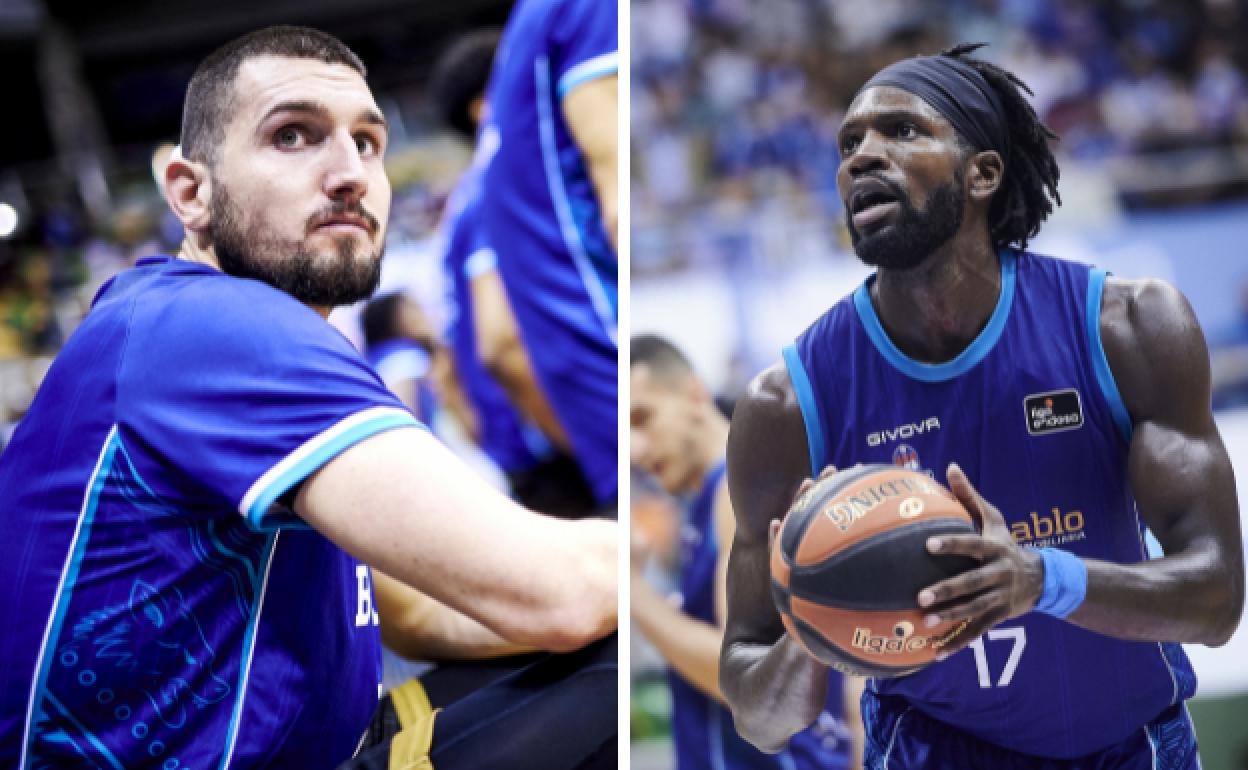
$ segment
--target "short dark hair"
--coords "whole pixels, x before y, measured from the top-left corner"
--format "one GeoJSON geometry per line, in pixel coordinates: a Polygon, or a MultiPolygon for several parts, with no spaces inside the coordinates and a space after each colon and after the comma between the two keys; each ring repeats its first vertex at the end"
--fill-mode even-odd
{"type": "Polygon", "coordinates": [[[484,28],[466,34],[453,43],[442,55],[435,66],[430,85],[431,98],[440,119],[458,133],[470,139],[474,137],[476,125],[470,111],[473,100],[485,94],[501,32],[498,28],[484,28]]]}
{"type": "Polygon", "coordinates": [[[1062,201],[1056,187],[1061,173],[1048,143],[1058,136],[1043,123],[1023,94],[1034,95],[1027,85],[1013,74],[995,65],[968,55],[984,45],[964,43],[942,51],[941,55],[954,58],[976,69],[1000,98],[1006,116],[1010,147],[1001,187],[994,196],[990,205],[988,221],[992,242],[998,247],[1015,244],[1022,248],[1039,232],[1041,224],[1062,201]]]}
{"type": "Polygon", "coordinates": [[[660,336],[647,334],[632,337],[630,351],[630,368],[640,365],[646,365],[654,374],[659,379],[669,383],[683,380],[693,374],[693,368],[687,357],[673,344],[660,336]]]}
{"type": "Polygon", "coordinates": [[[375,297],[367,303],[361,315],[361,325],[365,340],[366,346],[370,347],[400,336],[398,320],[399,307],[403,297],[400,292],[390,292],[375,297]]]}
{"type": "Polygon", "coordinates": [[[207,56],[192,74],[185,98],[180,136],[181,153],[184,158],[210,164],[214,162],[229,118],[234,95],[234,83],[241,65],[250,58],[271,56],[319,60],[331,64],[344,64],[366,77],[366,67],[355,53],[335,37],[319,30],[303,27],[280,25],[257,30],[230,41],[207,56]]]}

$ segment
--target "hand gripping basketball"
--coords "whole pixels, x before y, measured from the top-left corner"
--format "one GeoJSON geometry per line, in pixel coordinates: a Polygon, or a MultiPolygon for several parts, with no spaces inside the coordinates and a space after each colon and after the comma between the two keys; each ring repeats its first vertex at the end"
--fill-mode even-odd
{"type": "Polygon", "coordinates": [[[961,636],[969,624],[963,620],[928,629],[922,625],[926,610],[916,604],[919,590],[978,565],[966,556],[933,555],[925,549],[931,535],[975,534],[973,519],[951,492],[924,473],[886,465],[866,465],[839,472],[834,468],[825,469],[818,478],[803,483],[782,525],[772,524],[770,566],[772,596],[789,637],[820,662],[849,673],[876,676],[897,676],[920,669],[961,636]]]}
{"type": "Polygon", "coordinates": [[[960,555],[976,560],[979,566],[956,576],[938,582],[918,592],[918,605],[928,610],[924,622],[929,628],[960,620],[969,621],[967,632],[942,652],[940,658],[956,653],[995,625],[1032,610],[1040,597],[1044,583],[1043,561],[1038,553],[1018,545],[1014,540],[999,510],[976,491],[957,463],[949,465],[947,476],[950,489],[966,509],[978,521],[980,533],[941,535],[928,538],[927,549],[931,554],[960,555]]]}

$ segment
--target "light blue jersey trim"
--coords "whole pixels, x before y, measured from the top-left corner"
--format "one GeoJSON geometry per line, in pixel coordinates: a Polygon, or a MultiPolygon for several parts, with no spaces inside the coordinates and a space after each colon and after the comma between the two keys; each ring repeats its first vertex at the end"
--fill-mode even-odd
{"type": "Polygon", "coordinates": [[[88,482],[83,511],[72,544],[72,550],[66,569],[58,586],[53,605],[55,609],[53,617],[41,647],[36,684],[32,691],[27,713],[20,767],[25,768],[33,733],[34,713],[44,695],[52,658],[48,650],[48,645],[54,645],[65,618],[88,542],[100,496],[111,468],[119,442],[117,426],[113,425],[107,437],[94,472],[88,482]]]}
{"type": "Polygon", "coordinates": [[[1109,404],[1113,421],[1124,441],[1129,444],[1132,436],[1132,426],[1129,415],[1117,387],[1104,350],[1100,332],[1100,317],[1104,283],[1108,273],[1102,269],[1091,269],[1089,276],[1086,313],[1086,331],[1092,358],[1092,364],[1103,395],[1109,404]]]}
{"type": "Polygon", "coordinates": [[[252,610],[244,636],[239,672],[238,697],[231,718],[226,738],[225,749],[220,766],[220,770],[225,770],[232,760],[237,739],[237,733],[245,702],[251,664],[254,652],[255,635],[267,589],[267,581],[280,531],[269,535],[265,548],[266,552],[263,563],[263,579],[257,583],[253,583],[254,591],[252,610]]]}
{"type": "Polygon", "coordinates": [[[44,695],[57,710],[61,712],[61,716],[73,724],[104,757],[117,770],[125,770],[124,766],[117,759],[98,738],[77,719],[73,715],[64,705],[49,692],[44,695]]]}
{"type": "Polygon", "coordinates": [[[541,57],[535,63],[535,84],[539,122],[539,138],[544,169],[552,201],[563,239],[601,324],[613,345],[618,347],[617,314],[618,295],[610,289],[589,257],[571,211],[571,206],[565,189],[557,152],[550,86],[550,67],[547,57],[541,57]]]}
{"type": "MultiPolygon", "coordinates": [[[[362,423],[336,435],[285,470],[260,492],[245,515],[255,529],[270,532],[274,527],[265,525],[264,519],[272,504],[284,493],[346,449],[366,438],[389,429],[406,426],[425,427],[411,415],[394,410],[362,423]]],[[[281,527],[292,527],[290,523],[283,521],[281,527]]]]}
{"type": "Polygon", "coordinates": [[[923,363],[913,360],[900,351],[888,336],[879,320],[871,301],[867,281],[854,292],[854,305],[868,337],[886,360],[902,373],[914,379],[926,382],[943,382],[962,375],[983,360],[993,348],[1004,330],[1012,305],[1016,281],[1016,256],[1014,250],[1002,249],[999,253],[1002,281],[998,302],[987,324],[973,342],[954,359],[938,364],[923,363]]]}
{"type": "Polygon", "coordinates": [[[497,270],[497,256],[495,251],[487,245],[479,248],[467,257],[464,264],[464,272],[468,278],[473,279],[497,270]]]}
{"type": "Polygon", "coordinates": [[[558,97],[562,98],[572,89],[588,81],[617,73],[619,68],[618,57],[618,51],[612,51],[592,58],[582,62],[568,69],[558,81],[557,90],[558,97]]]}
{"type": "Polygon", "coordinates": [[[823,431],[812,386],[804,366],[794,345],[790,344],[783,349],[782,353],[802,414],[806,429],[811,465],[811,477],[817,476],[825,465],[826,452],[823,431]]]}

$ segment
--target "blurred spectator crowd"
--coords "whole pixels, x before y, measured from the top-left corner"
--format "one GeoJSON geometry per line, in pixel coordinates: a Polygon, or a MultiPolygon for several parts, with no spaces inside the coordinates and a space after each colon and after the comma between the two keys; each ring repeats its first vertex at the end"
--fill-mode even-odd
{"type": "Polygon", "coordinates": [[[1248,4],[1234,0],[1112,0],[1094,3],[1071,0],[954,0],[936,4],[905,0],[634,0],[631,7],[633,270],[637,275],[734,261],[742,249],[773,252],[744,242],[781,238],[782,252],[823,251],[838,241],[828,227],[842,211],[835,187],[837,126],[858,87],[883,65],[917,53],[934,53],[959,42],[989,42],[978,54],[1017,74],[1033,90],[1036,111],[1062,137],[1056,148],[1064,173],[1077,165],[1108,176],[1125,207],[1190,204],[1248,194],[1248,4]],[[746,215],[751,221],[748,239],[742,232],[746,215]]]}

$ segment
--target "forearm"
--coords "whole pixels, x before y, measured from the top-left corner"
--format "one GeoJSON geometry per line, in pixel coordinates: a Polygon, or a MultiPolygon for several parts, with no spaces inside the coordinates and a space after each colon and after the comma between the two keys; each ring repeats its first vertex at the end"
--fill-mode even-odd
{"type": "Polygon", "coordinates": [[[465,432],[475,443],[481,439],[481,427],[475,409],[469,401],[462,387],[451,354],[444,348],[438,348],[434,356],[433,378],[438,395],[450,413],[459,421],[465,432]]]}
{"type": "Polygon", "coordinates": [[[784,634],[771,646],[736,641],[727,643],[721,656],[721,687],[734,716],[736,727],[741,736],[761,750],[774,753],[782,750],[791,736],[811,725],[822,710],[827,697],[828,669],[814,659],[784,634]]]}
{"type": "Polygon", "coordinates": [[[1205,552],[1195,551],[1161,559],[1127,565],[1094,560],[1083,560],[1088,571],[1087,598],[1066,620],[1086,629],[1127,640],[1195,643],[1218,646],[1228,641],[1238,623],[1242,607],[1242,577],[1237,580],[1235,570],[1227,571],[1220,560],[1205,552]]]}
{"type": "Polygon", "coordinates": [[[405,658],[423,660],[474,660],[528,652],[536,649],[517,644],[505,639],[471,618],[373,569],[373,586],[381,627],[382,640],[387,647],[405,658]]]}
{"type": "Polygon", "coordinates": [[[342,453],[306,481],[296,498],[295,508],[307,522],[350,554],[472,618],[509,640],[553,650],[574,650],[616,627],[616,580],[617,524],[603,520],[563,521],[531,513],[490,488],[425,430],[397,429],[371,437],[342,453]]]}
{"type": "Polygon", "coordinates": [[[536,380],[527,353],[517,339],[513,344],[505,345],[486,361],[487,368],[503,388],[516,408],[536,425],[549,440],[565,451],[570,451],[570,445],[563,428],[536,380]]]}
{"type": "Polygon", "coordinates": [[[719,686],[719,652],[722,641],[722,631],[714,626],[686,615],[678,610],[662,597],[640,576],[634,575],[631,582],[630,613],[636,625],[680,676],[707,695],[721,702],[725,701],[719,686]]]}

